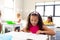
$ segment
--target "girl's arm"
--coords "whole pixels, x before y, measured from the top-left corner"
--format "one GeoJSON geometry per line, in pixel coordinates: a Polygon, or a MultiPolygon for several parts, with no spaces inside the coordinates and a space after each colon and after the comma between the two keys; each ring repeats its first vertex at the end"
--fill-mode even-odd
{"type": "Polygon", "coordinates": [[[52,23],[51,21],[51,25],[54,25],[53,21],[52,23]]]}
{"type": "Polygon", "coordinates": [[[44,25],[43,27],[44,31],[39,30],[36,32],[37,34],[42,33],[43,34],[44,33],[50,35],[55,35],[55,33],[52,29],[48,28],[44,25]]]}
{"type": "Polygon", "coordinates": [[[21,31],[26,32],[26,27],[21,30],[21,31]]]}
{"type": "Polygon", "coordinates": [[[21,31],[26,32],[30,32],[28,31],[27,31],[27,27],[24,27],[21,31]]]}

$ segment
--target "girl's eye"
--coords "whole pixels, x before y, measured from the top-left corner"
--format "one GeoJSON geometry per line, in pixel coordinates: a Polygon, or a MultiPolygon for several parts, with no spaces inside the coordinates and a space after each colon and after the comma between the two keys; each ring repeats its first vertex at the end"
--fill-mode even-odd
{"type": "Polygon", "coordinates": [[[30,20],[33,21],[37,21],[35,20],[30,20]]]}

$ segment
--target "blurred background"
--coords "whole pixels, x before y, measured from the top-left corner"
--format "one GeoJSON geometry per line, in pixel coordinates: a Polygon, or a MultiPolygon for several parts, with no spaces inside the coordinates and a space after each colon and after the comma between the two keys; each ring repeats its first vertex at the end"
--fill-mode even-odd
{"type": "MultiPolygon", "coordinates": [[[[3,33],[9,32],[15,30],[15,28],[18,24],[19,27],[20,25],[20,29],[21,29],[26,26],[27,20],[27,18],[30,12],[35,11],[39,12],[41,15],[44,22],[45,19],[46,21],[48,16],[52,16],[53,21],[54,25],[50,26],[46,26],[53,29],[56,33],[56,34],[53,38],[53,40],[60,40],[59,36],[60,38],[60,0],[0,0],[0,23],[1,23],[3,27],[2,26],[3,33]],[[15,15],[20,14],[21,23],[23,24],[16,23],[17,21],[17,16],[15,15]],[[16,25],[16,24],[17,24],[17,25],[16,25]]],[[[18,17],[18,19],[19,19],[19,18],[18,17]]]]}

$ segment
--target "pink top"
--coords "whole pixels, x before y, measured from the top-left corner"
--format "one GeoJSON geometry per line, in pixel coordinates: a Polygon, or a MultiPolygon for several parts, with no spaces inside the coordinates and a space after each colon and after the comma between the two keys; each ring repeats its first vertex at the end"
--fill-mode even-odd
{"type": "Polygon", "coordinates": [[[39,30],[39,26],[38,25],[34,26],[30,25],[30,27],[29,31],[33,33],[35,33],[39,30]]]}

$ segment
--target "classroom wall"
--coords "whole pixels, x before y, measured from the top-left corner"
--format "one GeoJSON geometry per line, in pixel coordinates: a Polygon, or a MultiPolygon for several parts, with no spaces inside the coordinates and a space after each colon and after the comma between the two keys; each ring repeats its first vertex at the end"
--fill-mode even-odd
{"type": "Polygon", "coordinates": [[[0,0],[0,8],[1,10],[4,3],[2,2],[5,0],[0,0]]]}
{"type": "Polygon", "coordinates": [[[17,14],[15,13],[20,13],[22,16],[23,12],[23,0],[14,0],[14,13],[17,14]]]}
{"type": "MultiPolygon", "coordinates": [[[[35,3],[40,2],[49,2],[56,1],[60,1],[60,0],[14,0],[14,14],[18,13],[18,12],[22,15],[22,19],[25,19],[26,20],[29,13],[35,10],[35,3]]],[[[59,20],[60,17],[54,17],[53,20],[54,18],[54,23],[57,23],[55,24],[60,25],[60,18],[59,20]]],[[[0,0],[0,8],[3,12],[3,8],[2,7],[4,3],[4,0],[0,0]]]]}

